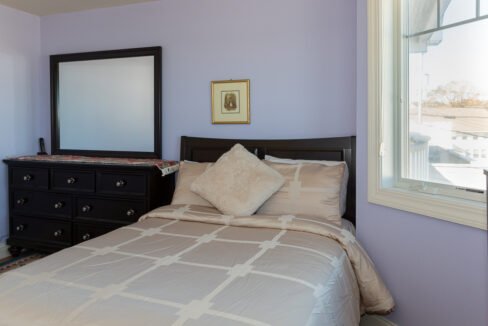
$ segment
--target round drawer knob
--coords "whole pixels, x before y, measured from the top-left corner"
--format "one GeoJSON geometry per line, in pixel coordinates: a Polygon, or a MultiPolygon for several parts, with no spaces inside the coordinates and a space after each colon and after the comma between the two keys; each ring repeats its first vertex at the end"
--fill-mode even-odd
{"type": "Polygon", "coordinates": [[[76,183],[76,179],[74,177],[70,177],[66,180],[67,184],[72,184],[76,183]]]}
{"type": "Polygon", "coordinates": [[[28,174],[27,174],[23,176],[23,180],[26,182],[28,182],[32,180],[32,175],[28,174]]]}
{"type": "Polygon", "coordinates": [[[18,225],[15,229],[16,231],[21,232],[25,230],[25,226],[22,224],[18,225]]]}
{"type": "Polygon", "coordinates": [[[82,238],[83,241],[87,241],[87,240],[91,239],[91,235],[88,233],[87,233],[83,235],[82,238]]]}
{"type": "Polygon", "coordinates": [[[116,181],[115,185],[117,188],[121,188],[125,186],[128,183],[124,180],[120,180],[116,181]]]}
{"type": "Polygon", "coordinates": [[[90,205],[85,205],[81,208],[82,212],[86,213],[91,211],[91,209],[92,209],[90,205]]]}
{"type": "Polygon", "coordinates": [[[54,204],[54,208],[56,209],[60,209],[60,208],[64,207],[64,203],[62,202],[58,202],[54,204]]]}
{"type": "Polygon", "coordinates": [[[16,201],[17,205],[24,205],[27,201],[27,199],[25,198],[20,198],[16,201]]]}
{"type": "Polygon", "coordinates": [[[135,211],[136,210],[131,209],[127,210],[126,214],[127,216],[131,216],[135,215],[135,211]]]}
{"type": "Polygon", "coordinates": [[[59,237],[63,234],[63,230],[59,229],[61,230],[57,230],[53,233],[54,237],[59,237]]]}

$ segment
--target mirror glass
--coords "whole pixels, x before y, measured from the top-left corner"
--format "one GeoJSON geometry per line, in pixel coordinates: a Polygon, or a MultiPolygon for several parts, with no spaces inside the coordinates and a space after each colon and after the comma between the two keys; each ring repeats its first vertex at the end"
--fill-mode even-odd
{"type": "MultiPolygon", "coordinates": [[[[57,61],[52,65],[54,82],[53,97],[55,101],[53,108],[53,154],[72,154],[106,156],[149,157],[160,157],[160,143],[161,139],[160,122],[160,78],[157,73],[157,55],[134,55],[120,58],[122,50],[78,54],[76,59],[67,55],[51,56],[57,61]],[[118,55],[110,58],[110,53],[118,55]],[[109,56],[105,58],[97,58],[97,56],[109,56]]],[[[126,50],[133,51],[138,49],[126,50]]]]}

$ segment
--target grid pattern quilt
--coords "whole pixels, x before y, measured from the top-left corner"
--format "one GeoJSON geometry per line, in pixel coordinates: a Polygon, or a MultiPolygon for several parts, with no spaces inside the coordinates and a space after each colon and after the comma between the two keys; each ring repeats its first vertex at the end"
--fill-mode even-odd
{"type": "Polygon", "coordinates": [[[319,219],[287,215],[273,216],[231,217],[219,214],[215,209],[201,206],[174,205],[160,208],[142,217],[140,222],[49,256],[41,260],[0,276],[0,325],[301,325],[358,325],[361,309],[370,312],[386,312],[393,308],[393,301],[370,261],[350,232],[319,219]]]}

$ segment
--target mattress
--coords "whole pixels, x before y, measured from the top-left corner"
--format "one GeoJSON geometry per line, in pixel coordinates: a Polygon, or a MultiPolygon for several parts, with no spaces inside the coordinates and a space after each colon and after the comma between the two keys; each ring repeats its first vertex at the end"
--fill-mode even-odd
{"type": "Polygon", "coordinates": [[[268,216],[234,217],[219,214],[215,209],[201,206],[176,205],[162,207],[142,217],[139,222],[49,256],[43,259],[0,276],[0,325],[287,325],[358,325],[361,312],[387,312],[393,308],[393,301],[370,260],[350,232],[319,219],[295,216],[268,216]]]}

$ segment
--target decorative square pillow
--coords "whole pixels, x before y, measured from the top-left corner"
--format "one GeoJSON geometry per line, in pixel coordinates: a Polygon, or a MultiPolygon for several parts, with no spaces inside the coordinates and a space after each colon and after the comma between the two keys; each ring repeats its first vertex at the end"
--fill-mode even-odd
{"type": "Polygon", "coordinates": [[[185,161],[180,163],[180,165],[177,180],[173,197],[171,204],[174,205],[180,204],[187,205],[197,205],[209,207],[213,207],[213,205],[203,198],[195,193],[191,191],[190,187],[197,177],[204,173],[213,163],[201,163],[195,162],[185,161]]]}
{"type": "Polygon", "coordinates": [[[286,180],[285,185],[259,208],[258,214],[264,214],[277,215],[281,214],[304,215],[321,217],[341,226],[340,194],[342,181],[344,177],[345,163],[329,166],[318,163],[308,163],[286,164],[263,161],[269,166],[281,173],[286,180]]]}
{"type": "Polygon", "coordinates": [[[241,144],[235,144],[232,149],[221,156],[214,165],[209,168],[191,184],[191,190],[205,199],[223,213],[236,216],[246,216],[251,215],[273,194],[283,185],[284,179],[281,174],[262,162],[255,156],[249,152],[241,144]]]}
{"type": "Polygon", "coordinates": [[[347,206],[346,207],[347,201],[347,188],[349,176],[349,172],[347,164],[343,161],[338,161],[316,160],[307,160],[293,159],[279,158],[268,155],[265,155],[265,160],[270,162],[288,164],[309,163],[313,163],[322,164],[328,166],[333,166],[343,164],[345,165],[344,177],[343,177],[341,185],[340,200],[340,206],[341,216],[345,214],[347,206]]]}

